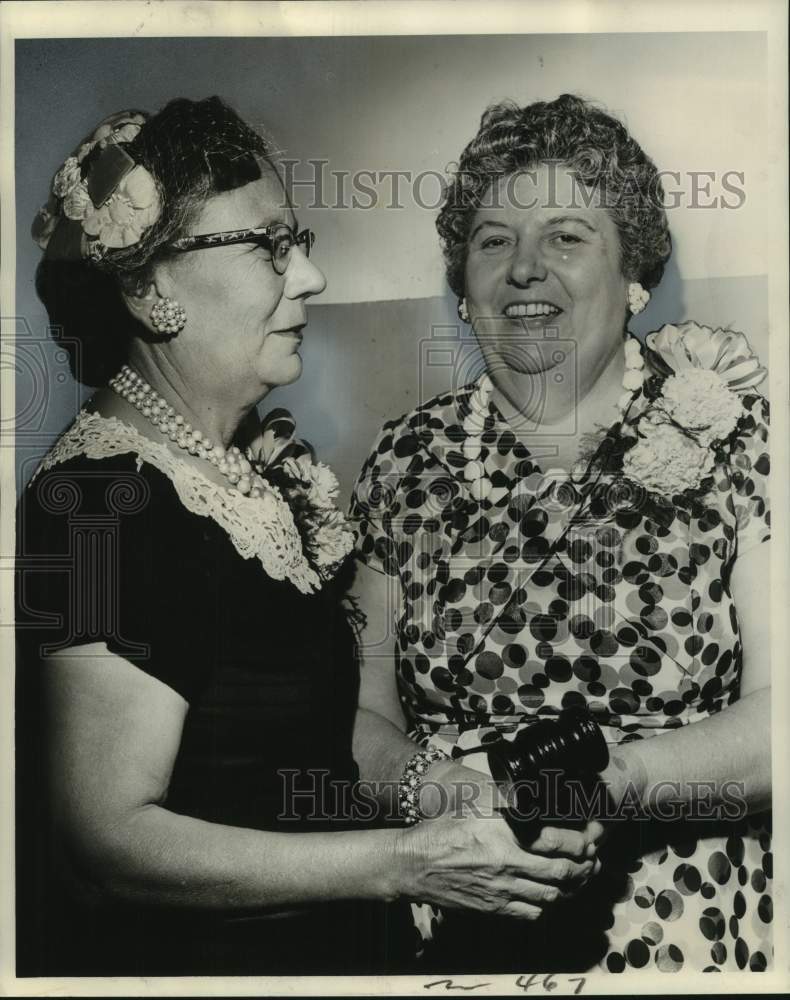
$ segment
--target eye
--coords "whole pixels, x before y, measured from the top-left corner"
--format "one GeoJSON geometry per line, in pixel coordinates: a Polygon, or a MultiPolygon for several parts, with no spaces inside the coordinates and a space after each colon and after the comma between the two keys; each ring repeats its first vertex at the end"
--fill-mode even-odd
{"type": "Polygon", "coordinates": [[[491,254],[503,251],[512,245],[512,239],[501,235],[486,237],[480,244],[480,249],[491,254]]]}
{"type": "Polygon", "coordinates": [[[268,254],[268,249],[261,237],[253,237],[237,244],[237,249],[252,253],[257,253],[263,250],[265,254],[268,254]]]}
{"type": "Polygon", "coordinates": [[[276,261],[283,262],[288,258],[294,244],[294,235],[288,227],[279,227],[273,234],[271,238],[272,256],[276,261]]]}
{"type": "Polygon", "coordinates": [[[556,245],[564,248],[568,248],[584,242],[580,237],[570,233],[558,233],[550,237],[550,241],[556,245]]]}

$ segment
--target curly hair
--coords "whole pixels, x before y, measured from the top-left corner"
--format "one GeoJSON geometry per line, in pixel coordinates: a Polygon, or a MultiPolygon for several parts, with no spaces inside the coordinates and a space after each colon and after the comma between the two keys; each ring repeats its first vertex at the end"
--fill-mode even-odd
{"type": "Polygon", "coordinates": [[[632,280],[638,280],[648,289],[658,285],[672,248],[663,201],[663,187],[656,167],[620,121],[578,96],[565,93],[552,102],[538,102],[522,108],[510,101],[493,105],[484,112],[477,135],[467,145],[447,190],[436,224],[441,239],[448,283],[457,296],[464,296],[464,274],[472,219],[493,181],[550,161],[567,166],[580,182],[599,191],[619,233],[622,272],[632,280]]]}
{"type": "Polygon", "coordinates": [[[123,302],[122,293],[141,293],[150,284],[154,266],[174,254],[168,245],[184,234],[209,197],[244,185],[261,177],[261,161],[271,160],[266,140],[217,96],[198,101],[175,99],[154,115],[136,111],[147,119],[136,137],[124,147],[132,158],[150,172],[158,188],[162,207],[159,218],[134,245],[109,251],[101,261],[42,259],[36,271],[36,290],[48,313],[53,337],[68,352],[72,373],[79,382],[92,387],[104,385],[118,370],[126,358],[132,336],[147,335],[143,327],[135,321],[123,302]]]}

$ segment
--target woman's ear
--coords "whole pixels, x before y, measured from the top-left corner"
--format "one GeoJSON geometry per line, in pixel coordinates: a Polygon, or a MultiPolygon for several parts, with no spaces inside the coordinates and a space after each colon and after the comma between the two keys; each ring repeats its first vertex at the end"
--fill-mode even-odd
{"type": "Polygon", "coordinates": [[[126,307],[135,320],[153,334],[161,333],[157,326],[152,318],[152,310],[162,303],[172,295],[172,283],[166,274],[159,270],[147,283],[128,290],[121,288],[121,296],[126,307]]]}
{"type": "Polygon", "coordinates": [[[121,296],[126,307],[134,319],[146,328],[152,334],[154,330],[150,316],[151,310],[159,298],[154,284],[150,283],[144,290],[140,289],[132,292],[121,290],[121,296]]]}

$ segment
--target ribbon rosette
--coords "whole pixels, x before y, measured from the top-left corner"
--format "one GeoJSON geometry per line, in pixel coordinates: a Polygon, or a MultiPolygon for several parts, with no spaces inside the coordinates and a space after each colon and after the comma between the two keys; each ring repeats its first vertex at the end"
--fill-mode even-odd
{"type": "Polygon", "coordinates": [[[678,326],[667,324],[658,331],[648,334],[645,341],[649,351],[648,359],[659,372],[666,375],[692,370],[705,370],[716,373],[727,388],[735,392],[742,392],[759,384],[767,373],[742,333],[721,329],[714,329],[691,322],[687,322],[678,326]]]}

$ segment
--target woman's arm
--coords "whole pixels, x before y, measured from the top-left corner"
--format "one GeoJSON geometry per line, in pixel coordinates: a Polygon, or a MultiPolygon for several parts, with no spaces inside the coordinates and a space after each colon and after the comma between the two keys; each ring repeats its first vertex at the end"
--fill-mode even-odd
{"type": "MultiPolygon", "coordinates": [[[[405,734],[405,720],[398,694],[395,670],[393,625],[399,596],[397,581],[360,563],[355,583],[356,598],[367,619],[360,641],[361,683],[354,735],[354,752],[363,780],[396,783],[408,761],[418,748],[405,734]]],[[[434,764],[426,776],[420,798],[420,808],[426,816],[471,814],[505,822],[494,813],[506,805],[494,782],[478,771],[447,759],[434,764]]],[[[601,834],[600,824],[592,822],[583,830],[546,828],[530,846],[532,852],[581,858],[593,856],[591,845],[601,834]]]]}
{"type": "Polygon", "coordinates": [[[97,643],[65,650],[48,657],[43,665],[49,739],[47,748],[57,837],[73,883],[101,898],[210,909],[277,908],[332,900],[413,898],[532,919],[559,892],[552,883],[588,875],[591,867],[564,859],[544,859],[539,881],[505,824],[472,819],[424,824],[425,829],[327,833],[273,833],[216,824],[172,813],[164,804],[172,768],[178,751],[187,704],[176,692],[97,643]]]}
{"type": "Polygon", "coordinates": [[[406,723],[398,694],[394,660],[394,635],[393,624],[400,594],[398,583],[382,573],[374,571],[360,561],[357,565],[354,589],[359,608],[365,614],[365,624],[360,637],[360,693],[354,733],[354,754],[363,779],[382,781],[397,781],[408,761],[417,749],[413,741],[405,735],[406,723]]]}
{"type": "Polygon", "coordinates": [[[742,799],[748,812],[759,811],[770,806],[771,793],[769,625],[767,591],[770,579],[769,544],[760,544],[736,559],[731,580],[731,590],[739,616],[743,649],[743,665],[739,701],[711,717],[650,739],[622,744],[611,753],[611,763],[604,775],[614,801],[619,802],[626,791],[632,789],[644,807],[668,809],[673,802],[690,803],[701,794],[712,803],[734,805],[734,800],[742,799]]]}
{"type": "MultiPolygon", "coordinates": [[[[361,676],[359,702],[354,734],[354,753],[363,779],[382,782],[398,782],[405,766],[418,748],[405,734],[406,722],[398,694],[394,658],[394,621],[400,596],[398,581],[359,563],[355,584],[355,596],[367,620],[360,639],[361,676]]],[[[447,812],[454,812],[456,793],[464,783],[473,782],[478,789],[475,805],[490,814],[494,805],[504,805],[492,782],[488,782],[481,773],[450,761],[442,761],[432,766],[425,781],[420,803],[426,815],[435,815],[440,804],[437,783],[444,787],[447,812]]]]}
{"type": "Polygon", "coordinates": [[[78,883],[112,897],[209,908],[275,907],[304,901],[348,897],[386,897],[393,893],[378,856],[386,850],[377,834],[368,843],[355,843],[360,837],[330,837],[332,859],[322,858],[321,846],[309,835],[267,833],[219,825],[172,813],[163,807],[188,705],[174,690],[108,651],[102,643],[54,653],[45,663],[49,764],[56,819],[65,856],[78,883]]]}

